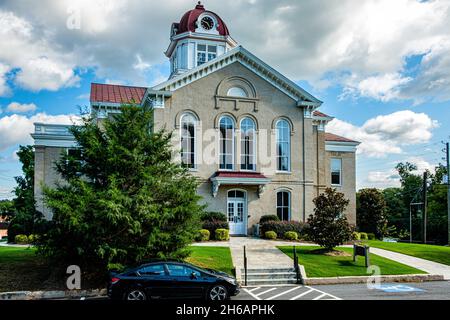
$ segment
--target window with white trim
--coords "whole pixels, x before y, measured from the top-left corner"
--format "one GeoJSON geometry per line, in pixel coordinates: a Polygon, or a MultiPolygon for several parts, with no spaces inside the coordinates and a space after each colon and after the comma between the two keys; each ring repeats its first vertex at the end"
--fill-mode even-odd
{"type": "Polygon", "coordinates": [[[290,219],[290,201],[291,195],[289,191],[280,191],[278,192],[277,193],[277,203],[276,205],[277,215],[281,221],[289,221],[290,219]]]}
{"type": "Polygon", "coordinates": [[[190,113],[186,113],[181,116],[181,156],[182,166],[192,169],[196,168],[196,134],[197,120],[195,116],[190,113]]]}
{"type": "Polygon", "coordinates": [[[256,142],[255,138],[256,126],[254,121],[250,118],[246,117],[246,118],[242,119],[240,129],[241,153],[241,170],[245,170],[256,171],[256,142]]]}
{"type": "Polygon", "coordinates": [[[201,65],[207,62],[216,58],[217,56],[217,46],[213,45],[199,44],[197,46],[197,66],[201,65]]]}
{"type": "Polygon", "coordinates": [[[290,172],[290,134],[291,130],[289,122],[287,120],[281,119],[276,124],[276,144],[277,152],[276,156],[277,166],[277,171],[290,172]]]}
{"type": "Polygon", "coordinates": [[[342,171],[342,159],[338,158],[332,158],[331,161],[331,185],[338,186],[340,186],[342,183],[341,173],[342,171]]]}
{"type": "Polygon", "coordinates": [[[219,157],[220,169],[227,170],[233,170],[234,168],[234,122],[229,116],[225,116],[220,119],[219,128],[220,126],[220,148],[219,157]]]}

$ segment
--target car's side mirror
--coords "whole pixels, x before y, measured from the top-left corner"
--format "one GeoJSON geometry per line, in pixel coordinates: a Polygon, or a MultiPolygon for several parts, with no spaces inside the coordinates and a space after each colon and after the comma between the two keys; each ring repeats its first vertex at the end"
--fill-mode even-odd
{"type": "Polygon", "coordinates": [[[190,276],[191,279],[197,279],[197,276],[195,272],[192,272],[190,276]]]}

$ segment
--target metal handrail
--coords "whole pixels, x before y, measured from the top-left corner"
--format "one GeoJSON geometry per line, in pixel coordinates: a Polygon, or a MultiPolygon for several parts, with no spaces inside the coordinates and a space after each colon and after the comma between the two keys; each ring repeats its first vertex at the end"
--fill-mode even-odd
{"type": "Polygon", "coordinates": [[[298,261],[298,257],[296,249],[296,246],[293,246],[294,262],[294,269],[296,273],[296,283],[299,284],[303,284],[303,279],[301,274],[299,265],[298,261]]]}
{"type": "Polygon", "coordinates": [[[244,246],[244,268],[245,276],[244,274],[245,279],[244,277],[245,281],[245,286],[247,286],[247,259],[246,250],[246,246],[244,246]]]}

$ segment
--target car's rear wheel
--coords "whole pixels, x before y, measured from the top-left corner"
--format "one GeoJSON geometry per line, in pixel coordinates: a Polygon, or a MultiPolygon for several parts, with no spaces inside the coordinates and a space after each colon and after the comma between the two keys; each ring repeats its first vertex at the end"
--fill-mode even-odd
{"type": "Polygon", "coordinates": [[[147,298],[145,294],[142,290],[138,289],[132,289],[127,292],[125,296],[125,300],[130,301],[143,301],[147,300],[147,298]]]}
{"type": "Polygon", "coordinates": [[[228,297],[228,292],[226,288],[224,286],[220,285],[216,285],[212,287],[211,288],[208,293],[208,299],[214,301],[222,301],[227,299],[228,297]]]}

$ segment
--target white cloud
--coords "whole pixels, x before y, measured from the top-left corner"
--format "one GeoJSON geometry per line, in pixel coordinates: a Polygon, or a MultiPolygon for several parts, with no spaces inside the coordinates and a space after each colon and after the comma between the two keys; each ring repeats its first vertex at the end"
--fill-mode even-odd
{"type": "Polygon", "coordinates": [[[21,104],[17,102],[13,102],[8,105],[6,110],[9,112],[18,113],[24,113],[32,111],[35,111],[37,108],[35,104],[34,103],[26,104],[21,104]]]}
{"type": "Polygon", "coordinates": [[[369,77],[361,81],[357,80],[353,77],[350,77],[344,87],[343,93],[339,98],[344,99],[350,97],[354,98],[365,97],[371,98],[385,102],[395,99],[401,98],[400,92],[402,88],[414,79],[402,76],[398,73],[388,73],[382,75],[369,77]]]}
{"type": "Polygon", "coordinates": [[[351,138],[362,143],[358,148],[358,153],[366,155],[370,157],[383,157],[389,154],[398,154],[402,153],[402,146],[414,145],[428,142],[432,136],[432,130],[438,126],[437,121],[433,120],[427,115],[423,113],[418,113],[408,110],[404,110],[370,119],[360,127],[338,119],[335,119],[327,125],[327,131],[351,138]]]}
{"type": "MultiPolygon", "coordinates": [[[[393,168],[388,170],[382,171],[369,171],[366,180],[364,184],[367,187],[385,188],[392,187],[398,187],[401,185],[400,181],[400,177],[397,171],[393,168]]],[[[402,160],[397,161],[397,163],[402,162],[404,163],[407,162],[414,164],[418,168],[412,173],[418,175],[422,175],[425,170],[429,170],[433,174],[435,171],[436,164],[431,163],[424,159],[425,158],[414,156],[416,157],[409,157],[402,160]]]]}
{"type": "Polygon", "coordinates": [[[32,139],[30,135],[34,130],[34,123],[39,122],[59,124],[72,124],[78,121],[79,117],[75,115],[48,115],[45,113],[39,113],[30,117],[22,115],[14,114],[0,118],[0,151],[1,151],[18,144],[32,144],[32,139]]]}
{"type": "MultiPolygon", "coordinates": [[[[448,89],[450,61],[450,33],[450,0],[423,1],[411,0],[343,0],[339,1],[319,0],[267,0],[263,1],[243,0],[228,1],[210,0],[206,5],[207,9],[217,12],[227,24],[233,37],[241,44],[294,80],[304,79],[321,86],[326,83],[344,85],[346,94],[355,97],[365,96],[386,101],[392,99],[431,99],[450,100],[448,89]],[[413,55],[425,55],[417,74],[412,81],[404,72],[406,58],[413,55]],[[351,78],[341,76],[347,73],[351,78]]],[[[19,1],[3,0],[0,35],[0,62],[23,70],[17,82],[31,89],[52,89],[74,84],[77,80],[74,70],[78,67],[93,67],[99,77],[115,79],[138,85],[147,83],[153,74],[146,71],[168,60],[163,54],[169,43],[170,23],[179,21],[184,12],[194,7],[195,3],[182,0],[167,0],[156,5],[154,1],[122,0],[113,1],[99,0],[42,0],[38,7],[30,0],[19,1]],[[66,29],[67,21],[73,13],[70,8],[79,8],[80,29],[66,29]],[[49,65],[49,73],[41,75],[40,65],[49,65]],[[41,87],[36,81],[39,76],[43,79],[41,87]],[[32,75],[37,69],[38,77],[32,75]]]]}

